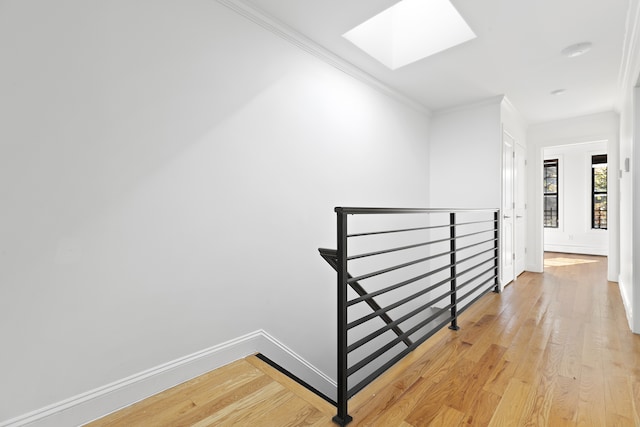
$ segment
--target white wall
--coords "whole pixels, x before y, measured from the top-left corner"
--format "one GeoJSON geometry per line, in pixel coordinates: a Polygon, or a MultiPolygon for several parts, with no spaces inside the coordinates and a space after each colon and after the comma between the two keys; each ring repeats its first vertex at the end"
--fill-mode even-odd
{"type": "MultiPolygon", "coordinates": [[[[317,247],[335,247],[334,205],[426,206],[428,201],[428,117],[328,65],[211,0],[86,2],[80,0],[42,1],[3,2],[0,17],[0,55],[4,59],[0,80],[0,196],[2,200],[0,215],[0,422],[258,329],[264,329],[322,371],[333,376],[335,363],[334,272],[317,254],[317,247]]],[[[497,171],[487,174],[481,158],[463,156],[460,162],[469,162],[492,186],[499,180],[497,171]]],[[[468,203],[495,206],[495,196],[487,194],[468,203]]],[[[477,135],[471,132],[460,145],[472,149],[477,135]]],[[[500,159],[495,153],[486,153],[487,159],[500,159]]],[[[485,132],[496,133],[493,124],[485,132]]]]}
{"type": "MultiPolygon", "coordinates": [[[[609,248],[608,238],[609,234],[608,230],[592,229],[592,203],[592,155],[607,154],[607,141],[552,147],[544,149],[543,159],[559,159],[559,219],[558,228],[544,228],[544,251],[600,255],[607,256],[609,248]]],[[[617,180],[617,169],[611,169],[610,180],[617,180]]]]}
{"type": "MultiPolygon", "coordinates": [[[[543,154],[544,148],[581,143],[603,141],[608,141],[608,167],[610,171],[617,171],[619,167],[618,157],[619,143],[619,115],[613,112],[606,112],[596,114],[532,125],[529,126],[527,134],[529,169],[528,189],[529,211],[528,232],[527,271],[543,272],[543,235],[542,174],[543,154]]],[[[619,268],[619,249],[618,228],[619,206],[619,183],[617,179],[610,179],[608,183],[609,232],[608,277],[610,281],[617,281],[619,268]]]]}
{"type": "Polygon", "coordinates": [[[496,97],[480,103],[434,113],[431,124],[429,168],[430,174],[430,207],[457,208],[500,208],[501,198],[501,161],[502,139],[500,118],[502,97],[496,97]]]}
{"type": "Polygon", "coordinates": [[[640,175],[635,167],[638,163],[640,156],[640,151],[635,146],[640,138],[639,132],[640,128],[639,108],[640,104],[640,89],[629,86],[626,91],[621,111],[620,139],[620,266],[619,285],[631,329],[636,333],[640,333],[640,289],[637,276],[637,266],[640,266],[638,242],[640,242],[640,206],[638,206],[638,194],[640,190],[640,175]],[[625,168],[628,161],[629,169],[625,168]]]}
{"type": "Polygon", "coordinates": [[[626,200],[625,206],[630,208],[631,218],[626,215],[625,220],[631,219],[631,224],[626,224],[625,231],[631,231],[625,239],[625,249],[629,249],[629,237],[631,241],[631,251],[625,254],[625,262],[631,258],[631,265],[626,265],[627,271],[624,276],[625,282],[622,287],[624,291],[625,306],[629,307],[628,311],[632,330],[640,335],[640,280],[639,276],[640,268],[640,172],[636,166],[640,164],[640,151],[637,146],[640,142],[640,87],[635,87],[633,91],[633,105],[631,122],[632,134],[632,144],[630,152],[627,146],[624,153],[621,157],[621,161],[626,167],[626,157],[630,157],[629,166],[622,174],[623,180],[627,181],[621,198],[626,200]]]}

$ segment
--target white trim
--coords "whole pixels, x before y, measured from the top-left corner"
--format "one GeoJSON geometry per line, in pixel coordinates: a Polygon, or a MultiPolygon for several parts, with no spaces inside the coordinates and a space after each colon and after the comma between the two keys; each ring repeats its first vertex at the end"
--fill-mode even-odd
{"type": "Polygon", "coordinates": [[[604,256],[608,256],[608,249],[596,246],[573,245],[551,244],[544,244],[544,252],[570,253],[577,254],[589,255],[604,256]]]}
{"type": "Polygon", "coordinates": [[[146,398],[246,356],[259,352],[285,367],[300,378],[331,397],[335,392],[335,382],[293,351],[261,329],[248,334],[177,359],[50,405],[5,421],[0,422],[0,427],[16,427],[28,425],[38,427],[68,425],[80,425],[95,420],[146,398]]]}
{"type": "Polygon", "coordinates": [[[430,116],[432,112],[427,107],[385,84],[373,76],[333,53],[274,17],[243,0],[216,0],[222,5],[227,7],[235,12],[290,43],[352,77],[397,100],[423,114],[430,116]]]}
{"type": "Polygon", "coordinates": [[[487,98],[474,102],[464,104],[452,107],[434,111],[432,114],[435,116],[442,116],[479,107],[486,105],[500,105],[505,98],[505,95],[492,96],[494,97],[487,98]]]}
{"type": "Polygon", "coordinates": [[[627,319],[630,329],[635,333],[640,333],[640,331],[633,331],[633,305],[632,301],[631,296],[626,293],[627,288],[623,281],[621,276],[619,276],[618,280],[620,295],[621,293],[622,301],[624,306],[627,319]]]}
{"type": "Polygon", "coordinates": [[[261,353],[289,371],[321,392],[332,399],[336,400],[337,383],[332,379],[279,341],[264,331],[262,331],[261,353]]]}

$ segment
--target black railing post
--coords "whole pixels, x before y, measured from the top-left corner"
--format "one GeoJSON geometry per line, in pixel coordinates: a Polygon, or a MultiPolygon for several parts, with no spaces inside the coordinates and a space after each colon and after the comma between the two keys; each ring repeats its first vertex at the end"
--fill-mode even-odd
{"type": "Polygon", "coordinates": [[[449,214],[450,218],[450,248],[451,254],[450,254],[451,294],[451,324],[448,329],[459,330],[457,323],[457,282],[456,278],[457,274],[456,261],[456,233],[455,229],[456,219],[456,214],[452,212],[449,214]]]}
{"type": "Polygon", "coordinates": [[[494,212],[494,258],[495,256],[494,265],[495,285],[493,293],[500,293],[500,287],[499,283],[500,279],[499,274],[499,269],[500,259],[499,246],[500,232],[499,234],[500,222],[500,210],[494,212]]]}
{"type": "Polygon", "coordinates": [[[347,214],[343,212],[342,208],[336,208],[337,218],[337,305],[338,312],[337,319],[337,351],[338,355],[337,366],[337,415],[333,417],[333,421],[340,426],[345,426],[353,419],[348,414],[347,403],[348,399],[347,348],[348,343],[347,338],[347,282],[348,278],[347,265],[347,214]]]}

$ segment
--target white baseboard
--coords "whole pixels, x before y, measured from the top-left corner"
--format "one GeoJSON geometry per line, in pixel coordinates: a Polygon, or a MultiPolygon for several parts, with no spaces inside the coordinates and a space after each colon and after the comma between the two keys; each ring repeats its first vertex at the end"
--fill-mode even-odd
{"type": "Polygon", "coordinates": [[[321,392],[331,399],[336,400],[336,395],[337,385],[335,381],[312,365],[283,344],[264,331],[261,331],[263,340],[260,345],[261,353],[296,376],[321,392]]]}
{"type": "Polygon", "coordinates": [[[544,244],[544,251],[552,252],[569,253],[589,255],[608,256],[608,250],[607,248],[573,245],[550,245],[544,244]]]}
{"type": "Polygon", "coordinates": [[[622,300],[625,310],[626,315],[630,329],[636,333],[640,332],[634,330],[633,312],[633,304],[631,296],[626,292],[627,288],[626,284],[625,284],[620,276],[619,277],[618,282],[622,300]]]}
{"type": "Polygon", "coordinates": [[[320,391],[334,398],[336,383],[312,365],[263,330],[260,330],[226,342],[175,360],[87,392],[5,421],[0,421],[0,427],[19,427],[28,425],[34,427],[78,426],[102,417],[167,389],[254,353],[262,353],[320,391]]]}

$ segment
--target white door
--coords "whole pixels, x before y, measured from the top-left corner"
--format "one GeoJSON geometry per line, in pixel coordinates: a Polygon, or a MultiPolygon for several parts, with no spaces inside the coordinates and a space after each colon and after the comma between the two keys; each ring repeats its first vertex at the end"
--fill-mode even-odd
{"type": "Polygon", "coordinates": [[[502,201],[501,242],[501,257],[502,275],[501,280],[502,286],[506,285],[515,279],[515,275],[514,222],[515,211],[514,192],[515,149],[515,140],[507,133],[503,131],[503,154],[502,177],[502,201]]]}
{"type": "Polygon", "coordinates": [[[526,192],[526,151],[524,147],[516,143],[515,146],[514,179],[515,183],[514,188],[515,192],[514,196],[515,206],[515,234],[514,238],[515,242],[514,246],[515,250],[515,277],[519,275],[525,270],[526,258],[526,223],[527,219],[526,192]]]}

